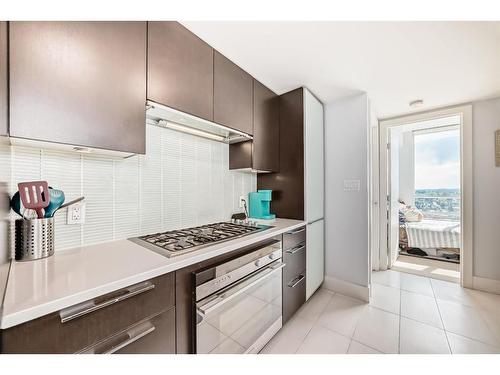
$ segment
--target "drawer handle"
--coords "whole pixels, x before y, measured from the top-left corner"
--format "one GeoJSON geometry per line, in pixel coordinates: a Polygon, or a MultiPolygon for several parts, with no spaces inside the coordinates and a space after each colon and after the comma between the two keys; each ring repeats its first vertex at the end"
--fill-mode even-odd
{"type": "Polygon", "coordinates": [[[155,285],[148,281],[143,283],[134,285],[130,287],[123,290],[125,293],[107,300],[98,303],[94,300],[88,301],[65,309],[60,312],[61,323],[65,323],[72,320],[101,309],[122,301],[145,292],[154,289],[155,285]]]}
{"type": "Polygon", "coordinates": [[[293,230],[289,232],[287,232],[284,234],[290,235],[294,235],[302,232],[305,231],[305,227],[301,227],[301,228],[293,230]]]}
{"type": "Polygon", "coordinates": [[[299,275],[298,277],[291,281],[288,285],[288,287],[294,288],[299,284],[305,279],[305,275],[299,275]]]}
{"type": "Polygon", "coordinates": [[[305,245],[300,245],[298,246],[297,246],[291,249],[285,251],[287,252],[285,253],[294,254],[304,249],[305,249],[305,245]]]}
{"type": "Polygon", "coordinates": [[[122,334],[117,336],[113,336],[89,348],[78,353],[80,354],[110,354],[114,353],[153,332],[157,328],[149,321],[148,321],[137,326],[131,328],[122,334]],[[121,340],[117,341],[116,340],[121,338],[121,340]]]}

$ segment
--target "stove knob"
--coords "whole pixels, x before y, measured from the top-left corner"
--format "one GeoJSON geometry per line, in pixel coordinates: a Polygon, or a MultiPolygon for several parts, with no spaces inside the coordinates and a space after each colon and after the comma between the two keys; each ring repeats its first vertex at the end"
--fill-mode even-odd
{"type": "Polygon", "coordinates": [[[269,255],[269,259],[272,260],[276,258],[275,254],[273,253],[269,255]]]}
{"type": "Polygon", "coordinates": [[[256,267],[260,267],[261,261],[260,260],[256,260],[254,264],[255,264],[256,267]]]}

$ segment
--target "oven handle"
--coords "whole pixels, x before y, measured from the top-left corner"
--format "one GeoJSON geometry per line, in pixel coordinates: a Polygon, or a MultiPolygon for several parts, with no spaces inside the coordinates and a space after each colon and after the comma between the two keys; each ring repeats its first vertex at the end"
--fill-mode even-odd
{"type": "Polygon", "coordinates": [[[214,298],[212,298],[207,302],[199,306],[197,304],[197,311],[203,316],[205,316],[222,305],[236,297],[269,277],[283,268],[286,264],[281,262],[280,263],[269,266],[265,268],[260,272],[256,275],[252,275],[247,279],[243,279],[242,281],[235,284],[228,290],[214,298]],[[233,288],[257,276],[257,279],[244,286],[244,287],[230,294],[228,294],[233,288]]]}

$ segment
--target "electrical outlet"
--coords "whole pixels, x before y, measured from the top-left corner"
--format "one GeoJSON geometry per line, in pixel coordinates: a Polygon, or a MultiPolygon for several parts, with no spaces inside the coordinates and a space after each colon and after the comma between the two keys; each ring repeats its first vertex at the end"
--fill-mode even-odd
{"type": "Polygon", "coordinates": [[[245,196],[240,196],[239,199],[239,207],[242,208],[244,207],[245,200],[245,196]]]}
{"type": "Polygon", "coordinates": [[[86,204],[81,202],[79,202],[74,204],[67,207],[67,224],[71,225],[76,224],[84,224],[85,222],[85,214],[86,204]]]}

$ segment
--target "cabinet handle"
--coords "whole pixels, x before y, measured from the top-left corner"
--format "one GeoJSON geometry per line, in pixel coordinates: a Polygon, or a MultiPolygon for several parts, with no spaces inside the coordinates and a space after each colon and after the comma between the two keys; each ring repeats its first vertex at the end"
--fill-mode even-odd
{"type": "Polygon", "coordinates": [[[289,232],[287,232],[284,234],[290,235],[294,235],[298,233],[302,233],[301,232],[305,231],[305,227],[301,227],[301,228],[293,230],[289,232]]]}
{"type": "Polygon", "coordinates": [[[65,323],[69,321],[80,317],[103,308],[109,306],[145,292],[154,289],[155,285],[148,281],[143,283],[137,284],[123,290],[124,294],[109,299],[98,303],[94,300],[88,301],[65,309],[60,312],[61,323],[65,323]]]}
{"type": "Polygon", "coordinates": [[[288,287],[294,288],[305,279],[305,275],[299,275],[296,279],[292,280],[288,285],[288,287]]]}
{"type": "Polygon", "coordinates": [[[305,249],[305,245],[300,245],[298,246],[297,246],[291,249],[285,251],[287,252],[285,253],[294,254],[304,249],[305,249]]]}
{"type": "Polygon", "coordinates": [[[143,323],[129,329],[125,332],[116,336],[109,337],[109,338],[82,351],[78,354],[112,354],[151,333],[157,328],[149,321],[143,323]]]}

